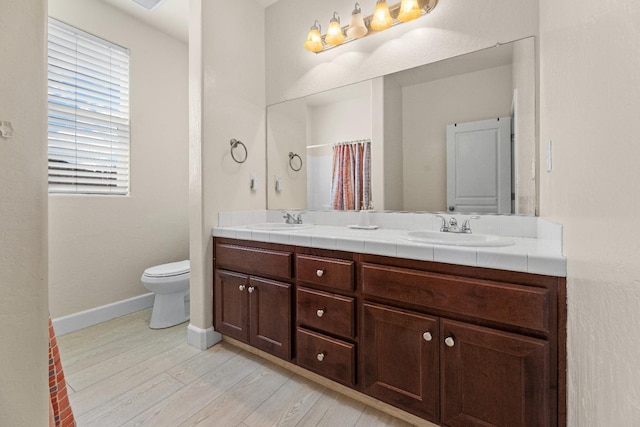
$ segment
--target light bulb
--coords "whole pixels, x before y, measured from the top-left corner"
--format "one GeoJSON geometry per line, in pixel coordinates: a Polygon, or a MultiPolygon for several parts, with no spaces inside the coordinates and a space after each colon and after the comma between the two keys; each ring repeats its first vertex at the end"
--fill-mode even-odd
{"type": "Polygon", "coordinates": [[[356,2],[354,11],[352,13],[350,24],[346,32],[348,37],[356,39],[363,37],[369,32],[364,22],[359,4],[356,2]]]}
{"type": "Polygon", "coordinates": [[[390,14],[388,6],[385,0],[378,0],[374,11],[372,20],[370,24],[371,28],[376,31],[382,31],[388,28],[393,24],[393,20],[390,14]]]}
{"type": "Polygon", "coordinates": [[[340,22],[339,15],[335,11],[333,17],[330,21],[325,39],[325,43],[335,46],[340,44],[344,42],[345,37],[341,27],[340,22]]]}
{"type": "Polygon", "coordinates": [[[304,47],[308,50],[315,53],[319,52],[323,50],[322,40],[320,32],[320,23],[316,20],[314,24],[309,31],[307,39],[304,44],[304,47]]]}
{"type": "Polygon", "coordinates": [[[407,22],[417,18],[421,16],[422,12],[420,8],[417,0],[402,0],[401,2],[400,9],[398,17],[398,20],[402,22],[407,22]]]}

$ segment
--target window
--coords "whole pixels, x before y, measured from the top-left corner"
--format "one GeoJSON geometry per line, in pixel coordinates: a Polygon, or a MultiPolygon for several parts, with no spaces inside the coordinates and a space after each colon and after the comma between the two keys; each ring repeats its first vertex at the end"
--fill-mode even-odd
{"type": "Polygon", "coordinates": [[[49,18],[48,59],[48,178],[50,193],[73,193],[126,195],[129,191],[129,150],[130,146],[129,91],[129,50],[121,47],[53,19],[49,18]]]}

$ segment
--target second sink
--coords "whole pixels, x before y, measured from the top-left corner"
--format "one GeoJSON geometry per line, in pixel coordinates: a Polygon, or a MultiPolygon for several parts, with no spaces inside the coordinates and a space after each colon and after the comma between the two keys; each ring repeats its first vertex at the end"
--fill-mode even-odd
{"type": "Polygon", "coordinates": [[[408,231],[408,240],[424,243],[442,245],[477,247],[497,247],[514,245],[514,241],[500,236],[476,234],[456,233],[441,232],[424,230],[408,231]]]}

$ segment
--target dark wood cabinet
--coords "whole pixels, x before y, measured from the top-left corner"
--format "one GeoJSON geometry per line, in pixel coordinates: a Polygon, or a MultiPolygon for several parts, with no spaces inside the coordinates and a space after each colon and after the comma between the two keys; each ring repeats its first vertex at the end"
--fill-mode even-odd
{"type": "Polygon", "coordinates": [[[319,330],[348,339],[352,339],[356,337],[355,328],[355,298],[325,292],[307,288],[297,287],[297,310],[298,324],[305,327],[319,330]]]}
{"type": "Polygon", "coordinates": [[[557,349],[552,350],[550,340],[556,340],[557,318],[551,304],[557,297],[553,288],[533,286],[457,276],[385,265],[362,263],[363,304],[362,347],[363,355],[363,392],[432,421],[451,427],[474,426],[547,426],[560,424],[552,406],[553,386],[551,377],[558,372],[550,362],[557,349]]]}
{"type": "Polygon", "coordinates": [[[355,261],[348,257],[354,255],[325,250],[314,250],[312,254],[298,253],[296,257],[297,300],[296,307],[297,322],[296,337],[296,361],[298,365],[352,388],[357,388],[357,338],[355,279],[355,261]]]}
{"type": "Polygon", "coordinates": [[[248,284],[248,276],[243,274],[217,270],[215,274],[214,298],[215,302],[215,324],[216,330],[222,334],[235,338],[244,342],[248,342],[249,338],[248,331],[248,295],[246,291],[248,284]]]}
{"type": "Polygon", "coordinates": [[[354,387],[356,378],[355,373],[355,344],[341,340],[335,339],[325,335],[304,329],[299,327],[297,330],[297,361],[298,365],[320,374],[335,381],[350,387],[354,387]]]}
{"type": "Polygon", "coordinates": [[[215,247],[216,254],[214,278],[214,326],[219,332],[286,360],[292,360],[292,298],[293,284],[272,278],[291,280],[293,269],[293,252],[286,247],[284,251],[270,244],[265,247],[255,247],[226,243],[218,243],[215,247]],[[260,272],[271,278],[260,277],[260,272]]]}
{"type": "Polygon", "coordinates": [[[291,359],[291,332],[292,326],[291,317],[291,284],[251,277],[247,291],[249,298],[249,343],[255,347],[287,360],[291,359]]]}
{"type": "Polygon", "coordinates": [[[308,283],[324,286],[340,290],[349,291],[354,289],[354,262],[350,260],[337,259],[328,257],[301,254],[296,257],[297,273],[297,278],[301,281],[308,283]]]}
{"type": "Polygon", "coordinates": [[[439,414],[439,354],[438,350],[439,334],[438,319],[396,308],[368,303],[364,303],[363,336],[361,345],[364,363],[363,372],[363,391],[372,396],[434,422],[438,422],[439,414]]]}
{"type": "Polygon", "coordinates": [[[507,426],[511,427],[524,426],[548,426],[550,422],[549,411],[549,346],[547,341],[454,321],[441,320],[441,332],[442,342],[440,346],[442,413],[442,424],[449,426],[507,426]]]}
{"type": "Polygon", "coordinates": [[[564,278],[312,248],[217,238],[214,242],[214,324],[217,331],[434,423],[448,427],[469,426],[565,426],[566,354],[566,282],[564,278]]]}
{"type": "Polygon", "coordinates": [[[216,274],[215,299],[215,321],[216,329],[221,333],[250,344],[255,347],[287,360],[291,358],[291,284],[221,270],[217,270],[216,274]]]}

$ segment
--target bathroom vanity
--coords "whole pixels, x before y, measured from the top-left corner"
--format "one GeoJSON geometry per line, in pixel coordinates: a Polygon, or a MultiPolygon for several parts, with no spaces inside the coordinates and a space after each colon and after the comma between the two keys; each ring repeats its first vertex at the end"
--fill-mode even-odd
{"type": "Polygon", "coordinates": [[[300,245],[301,232],[292,233],[289,244],[274,243],[245,238],[270,234],[237,232],[235,238],[220,237],[226,233],[214,231],[214,326],[219,332],[333,381],[434,423],[449,426],[550,426],[565,425],[566,294],[564,277],[382,255],[317,247],[319,239],[310,239],[310,245],[300,245]]]}

